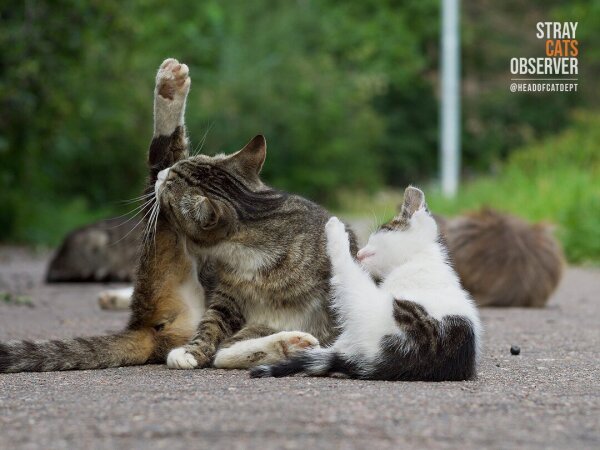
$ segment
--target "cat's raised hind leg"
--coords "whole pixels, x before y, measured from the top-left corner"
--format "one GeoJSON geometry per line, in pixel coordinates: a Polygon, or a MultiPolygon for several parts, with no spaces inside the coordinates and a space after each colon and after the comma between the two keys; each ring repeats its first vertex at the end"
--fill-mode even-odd
{"type": "Polygon", "coordinates": [[[175,59],[169,58],[162,63],[156,76],[156,82],[154,94],[154,135],[149,149],[148,160],[150,168],[150,181],[153,187],[158,172],[171,166],[176,162],[188,156],[188,143],[184,123],[186,101],[191,85],[188,66],[180,63],[175,59]]]}

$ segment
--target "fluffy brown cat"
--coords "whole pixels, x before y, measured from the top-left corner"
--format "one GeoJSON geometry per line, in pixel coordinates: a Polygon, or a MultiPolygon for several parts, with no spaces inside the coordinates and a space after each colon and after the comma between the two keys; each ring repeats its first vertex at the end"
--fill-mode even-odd
{"type": "Polygon", "coordinates": [[[451,219],[438,219],[442,233],[445,238],[455,268],[465,289],[473,296],[479,306],[512,307],[543,307],[556,288],[562,276],[564,260],[560,245],[552,235],[549,227],[543,224],[532,225],[519,218],[488,209],[451,219]]]}

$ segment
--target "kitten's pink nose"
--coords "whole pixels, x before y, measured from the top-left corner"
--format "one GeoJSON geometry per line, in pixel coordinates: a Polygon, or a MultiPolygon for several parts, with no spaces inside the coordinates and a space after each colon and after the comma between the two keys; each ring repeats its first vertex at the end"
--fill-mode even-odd
{"type": "Polygon", "coordinates": [[[367,258],[374,255],[376,253],[375,252],[371,250],[366,248],[363,248],[359,250],[356,256],[359,261],[362,261],[367,258]]]}

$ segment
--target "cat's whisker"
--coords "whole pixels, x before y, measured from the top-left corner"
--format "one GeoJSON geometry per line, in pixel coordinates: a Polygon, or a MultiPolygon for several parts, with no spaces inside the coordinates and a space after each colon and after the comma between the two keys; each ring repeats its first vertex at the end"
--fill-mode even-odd
{"type": "Polygon", "coordinates": [[[160,205],[158,202],[156,209],[156,211],[154,215],[152,234],[153,242],[154,249],[156,249],[156,240],[157,228],[158,220],[160,212],[160,205]]]}
{"type": "Polygon", "coordinates": [[[132,229],[121,238],[115,242],[109,245],[115,245],[128,237],[144,220],[153,209],[154,208],[150,208],[144,215],[136,224],[132,229]]]}
{"type": "Polygon", "coordinates": [[[156,203],[154,207],[151,215],[148,222],[147,243],[149,246],[151,239],[155,244],[155,240],[153,239],[154,231],[154,222],[156,218],[157,220],[158,214],[158,207],[159,209],[158,202],[156,203]]]}
{"type": "Polygon", "coordinates": [[[151,239],[153,239],[154,245],[155,247],[156,243],[156,230],[157,224],[160,208],[160,202],[157,201],[152,208],[152,212],[148,220],[144,233],[144,238],[143,245],[144,247],[149,244],[151,239]]]}
{"type": "Polygon", "coordinates": [[[155,198],[151,198],[143,204],[124,214],[113,218],[113,220],[122,218],[131,215],[131,217],[124,222],[118,224],[114,226],[110,227],[111,229],[120,227],[128,223],[136,217],[141,213],[148,207],[149,207],[154,199],[155,198]]]}
{"type": "Polygon", "coordinates": [[[146,222],[142,236],[143,236],[142,246],[145,248],[147,244],[148,240],[148,235],[151,224],[151,220],[154,214],[155,206],[156,208],[156,202],[152,207],[150,211],[150,216],[146,222]]]}
{"type": "Polygon", "coordinates": [[[193,156],[196,156],[201,153],[202,150],[204,146],[208,134],[212,128],[213,124],[214,126],[214,121],[209,124],[209,126],[205,132],[199,144],[199,148],[200,147],[197,151],[195,149],[193,156]]]}
{"type": "Polygon", "coordinates": [[[149,192],[149,193],[141,195],[137,197],[125,200],[120,201],[117,203],[125,204],[129,204],[134,203],[145,200],[154,195],[155,195],[154,192],[149,192]]]}

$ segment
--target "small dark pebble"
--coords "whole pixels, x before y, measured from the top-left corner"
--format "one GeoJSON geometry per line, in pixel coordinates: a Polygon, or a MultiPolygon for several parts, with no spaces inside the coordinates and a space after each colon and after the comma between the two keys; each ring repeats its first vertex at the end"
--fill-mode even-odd
{"type": "Polygon", "coordinates": [[[510,353],[513,355],[519,355],[521,350],[519,346],[514,346],[513,344],[510,349],[510,353]]]}

